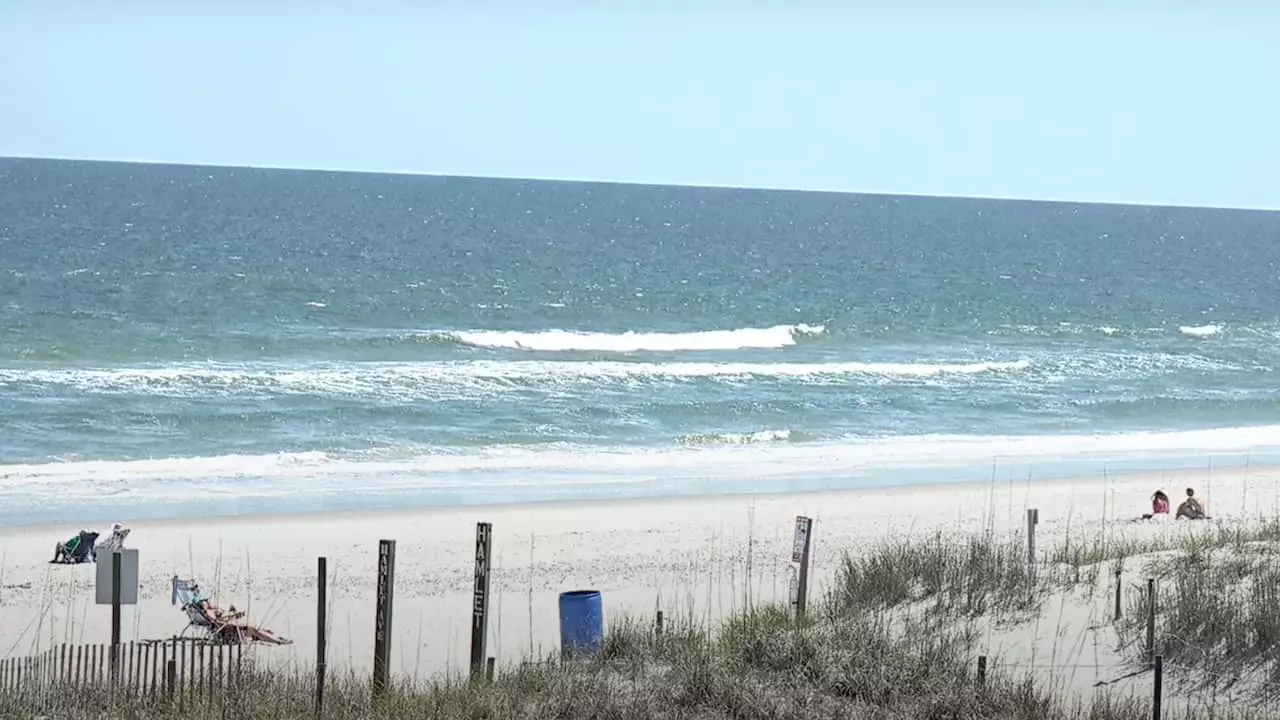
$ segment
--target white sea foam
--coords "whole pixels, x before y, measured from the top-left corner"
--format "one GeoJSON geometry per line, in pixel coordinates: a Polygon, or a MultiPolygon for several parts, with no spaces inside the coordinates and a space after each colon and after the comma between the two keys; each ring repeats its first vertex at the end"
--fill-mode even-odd
{"type": "Polygon", "coordinates": [[[798,324],[769,327],[671,333],[649,332],[604,333],[563,330],[551,330],[534,332],[496,331],[479,330],[430,333],[431,337],[450,337],[463,344],[484,348],[499,348],[551,352],[582,351],[614,353],[698,351],[756,349],[779,349],[795,345],[800,337],[821,335],[826,329],[822,326],[798,324]]]}
{"type": "Polygon", "coordinates": [[[1179,332],[1183,334],[1194,337],[1211,337],[1220,334],[1222,330],[1222,326],[1215,324],[1208,324],[1199,326],[1179,326],[1179,332]]]}
{"type": "Polygon", "coordinates": [[[153,368],[112,368],[0,369],[0,384],[33,384],[63,386],[84,392],[142,394],[174,396],[306,394],[377,397],[436,397],[482,390],[505,391],[515,383],[542,383],[560,385],[575,383],[627,383],[708,379],[726,382],[746,382],[756,379],[786,379],[792,382],[826,384],[859,376],[906,379],[1023,371],[1032,366],[1028,360],[961,363],[934,363],[852,362],[806,363],[685,362],[665,363],[609,361],[445,361],[414,363],[338,363],[306,365],[269,365],[199,364],[153,368]]]}
{"type": "Polygon", "coordinates": [[[999,436],[939,435],[903,436],[816,442],[753,442],[659,449],[605,449],[560,445],[547,448],[491,448],[464,453],[403,450],[397,454],[312,452],[114,461],[77,461],[0,466],[1,510],[15,510],[13,503],[37,503],[42,507],[70,505],[111,497],[119,500],[158,503],[211,499],[292,498],[310,495],[451,490],[533,489],[550,485],[583,485],[583,495],[591,495],[590,486],[644,483],[669,484],[689,480],[740,485],[746,490],[757,482],[855,477],[861,471],[989,465],[994,457],[1004,461],[1041,462],[1068,460],[1108,461],[1231,453],[1280,451],[1280,425],[1203,430],[1085,435],[999,436]]]}
{"type": "Polygon", "coordinates": [[[681,436],[677,441],[683,445],[735,445],[790,441],[793,437],[792,430],[763,430],[745,433],[722,433],[692,434],[681,436]]]}

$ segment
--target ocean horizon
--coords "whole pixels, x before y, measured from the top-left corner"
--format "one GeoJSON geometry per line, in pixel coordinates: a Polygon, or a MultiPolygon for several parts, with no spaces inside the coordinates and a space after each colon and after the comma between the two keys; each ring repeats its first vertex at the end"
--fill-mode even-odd
{"type": "Polygon", "coordinates": [[[0,521],[14,524],[753,492],[760,493],[1081,475],[1111,470],[1206,467],[1213,457],[1266,464],[1280,461],[1280,212],[1238,210],[0,158],[0,490],[0,521]]]}

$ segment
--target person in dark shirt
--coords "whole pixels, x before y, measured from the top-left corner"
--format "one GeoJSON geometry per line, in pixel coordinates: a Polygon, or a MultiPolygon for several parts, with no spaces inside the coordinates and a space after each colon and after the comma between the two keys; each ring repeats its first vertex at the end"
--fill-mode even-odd
{"type": "Polygon", "coordinates": [[[1176,518],[1185,518],[1193,520],[1205,519],[1206,517],[1204,509],[1198,499],[1194,497],[1194,490],[1187,487],[1186,492],[1187,497],[1179,506],[1176,513],[1176,518]]]}

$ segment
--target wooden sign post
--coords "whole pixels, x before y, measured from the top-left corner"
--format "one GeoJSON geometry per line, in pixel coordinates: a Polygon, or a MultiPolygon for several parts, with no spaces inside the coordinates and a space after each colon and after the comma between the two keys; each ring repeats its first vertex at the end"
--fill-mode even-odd
{"type": "Polygon", "coordinates": [[[795,602],[797,619],[803,619],[807,606],[807,599],[813,520],[804,516],[797,516],[793,543],[792,562],[799,563],[799,573],[797,591],[795,602]]]}
{"type": "Polygon", "coordinates": [[[380,540],[379,547],[377,580],[376,584],[377,598],[373,672],[373,693],[376,698],[386,689],[389,672],[390,650],[391,652],[395,554],[396,540],[380,540]]]}
{"type": "Polygon", "coordinates": [[[318,557],[317,633],[316,686],[315,714],[317,718],[323,717],[323,709],[326,674],[327,651],[327,557],[318,557]]]}
{"type": "Polygon", "coordinates": [[[470,656],[471,678],[476,679],[485,673],[488,606],[489,606],[490,562],[492,539],[492,523],[479,522],[476,527],[473,602],[473,616],[471,634],[471,652],[470,656]]]}
{"type": "Polygon", "coordinates": [[[1035,529],[1038,524],[1038,509],[1032,509],[1030,508],[1026,510],[1027,516],[1028,561],[1033,567],[1036,562],[1036,552],[1035,529]]]}
{"type": "Polygon", "coordinates": [[[136,605],[138,601],[139,575],[139,557],[137,549],[117,549],[112,551],[109,563],[99,562],[95,569],[95,596],[96,604],[111,605],[111,636],[110,655],[108,659],[108,680],[112,688],[119,682],[121,673],[121,617],[122,605],[136,605]]]}

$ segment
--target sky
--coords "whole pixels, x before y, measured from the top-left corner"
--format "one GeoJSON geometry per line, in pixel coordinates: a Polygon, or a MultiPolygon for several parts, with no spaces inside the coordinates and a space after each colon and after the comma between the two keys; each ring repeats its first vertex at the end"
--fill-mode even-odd
{"type": "Polygon", "coordinates": [[[0,0],[0,155],[677,184],[1280,209],[1280,3],[1239,3],[1199,9],[1188,3],[972,3],[791,1],[722,2],[449,0],[357,3],[270,1],[99,2],[0,0]]]}

